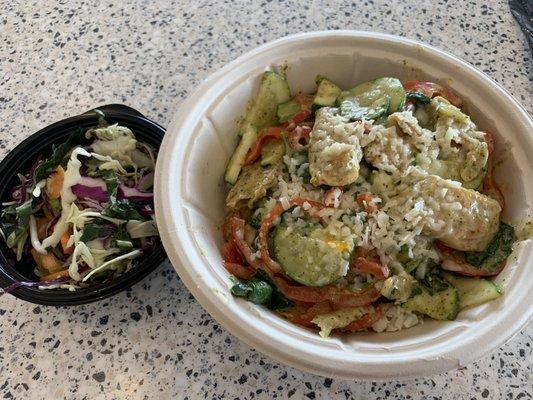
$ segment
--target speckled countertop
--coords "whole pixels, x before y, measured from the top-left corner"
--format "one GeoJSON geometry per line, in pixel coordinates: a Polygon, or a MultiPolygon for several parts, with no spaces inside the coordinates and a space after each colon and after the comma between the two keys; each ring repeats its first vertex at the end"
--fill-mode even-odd
{"type": "MultiPolygon", "coordinates": [[[[167,1],[92,2],[64,1],[4,1],[0,18],[0,157],[25,137],[52,122],[105,103],[122,102],[134,107],[166,126],[176,105],[206,76],[244,52],[270,40],[301,31],[329,29],[362,29],[398,34],[430,43],[465,59],[502,84],[532,112],[532,61],[524,38],[504,1],[438,1],[428,0],[405,2],[378,1],[342,2],[305,1],[300,4],[289,1],[263,1],[251,6],[248,1],[167,1]]],[[[92,399],[195,398],[349,398],[362,399],[471,398],[516,399],[532,397],[532,325],[485,358],[462,369],[424,379],[382,383],[340,381],[318,377],[281,365],[238,341],[215,322],[190,295],[168,263],[128,291],[100,303],[64,309],[34,306],[9,296],[0,297],[0,398],[92,399]]]]}

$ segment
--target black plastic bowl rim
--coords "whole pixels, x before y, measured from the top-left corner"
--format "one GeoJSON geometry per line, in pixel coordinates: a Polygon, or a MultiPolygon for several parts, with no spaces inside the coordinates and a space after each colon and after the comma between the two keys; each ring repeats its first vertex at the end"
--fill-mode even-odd
{"type": "MultiPolygon", "coordinates": [[[[70,134],[79,128],[86,129],[97,124],[98,116],[93,109],[83,114],[62,120],[46,127],[33,134],[18,145],[0,162],[0,198],[2,202],[8,201],[11,189],[18,182],[17,173],[27,173],[37,156],[41,154],[45,157],[51,154],[52,144],[57,145],[65,141],[70,134]]],[[[130,287],[144,278],[167,258],[163,247],[160,242],[152,252],[139,258],[133,267],[127,272],[110,282],[71,291],[67,289],[59,289],[41,290],[37,288],[19,287],[10,293],[18,298],[35,304],[62,306],[78,305],[98,301],[116,294],[130,287]]],[[[110,123],[117,123],[129,127],[134,133],[137,139],[147,143],[158,150],[166,130],[155,122],[148,119],[142,114],[134,109],[120,104],[111,104],[96,108],[105,114],[106,120],[110,123]]],[[[0,287],[4,288],[18,281],[27,281],[29,277],[21,274],[20,269],[16,270],[13,251],[8,248],[4,240],[0,237],[0,287]]],[[[29,268],[30,262],[25,267],[29,268]]]]}

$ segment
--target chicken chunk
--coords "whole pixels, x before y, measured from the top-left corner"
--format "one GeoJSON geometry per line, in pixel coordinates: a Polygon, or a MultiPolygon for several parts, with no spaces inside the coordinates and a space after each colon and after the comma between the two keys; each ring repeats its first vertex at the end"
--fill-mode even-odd
{"type": "Polygon", "coordinates": [[[420,179],[416,180],[400,193],[397,199],[397,203],[412,203],[417,205],[420,214],[425,221],[423,232],[432,237],[441,241],[449,247],[463,251],[483,251],[488,245],[498,230],[501,208],[498,202],[476,191],[464,188],[451,181],[443,179],[435,175],[422,175],[420,179]]]}
{"type": "Polygon", "coordinates": [[[347,119],[337,115],[337,109],[325,107],[317,111],[314,126],[310,136],[309,155],[311,183],[316,186],[323,184],[331,186],[342,186],[350,184],[356,181],[359,175],[359,164],[362,158],[362,152],[360,141],[364,131],[364,124],[361,122],[349,123],[347,119]]]}

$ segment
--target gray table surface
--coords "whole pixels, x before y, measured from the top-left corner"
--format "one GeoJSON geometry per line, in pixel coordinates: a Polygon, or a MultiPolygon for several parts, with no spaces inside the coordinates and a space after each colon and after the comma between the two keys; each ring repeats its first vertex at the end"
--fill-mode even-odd
{"type": "MultiPolygon", "coordinates": [[[[391,33],[425,41],[465,59],[506,87],[532,112],[532,60],[524,37],[512,17],[505,1],[413,1],[401,3],[380,0],[355,2],[291,1],[224,1],[64,1],[54,2],[3,1],[0,16],[0,157],[37,129],[58,120],[106,103],[117,102],[131,105],[165,126],[169,123],[175,109],[199,82],[224,64],[256,46],[285,35],[305,31],[331,29],[359,29],[391,33]]],[[[163,264],[149,278],[111,299],[94,304],[70,308],[39,307],[8,296],[0,297],[0,395],[4,398],[92,399],[115,398],[311,398],[402,399],[430,398],[515,399],[532,397],[532,325],[483,359],[462,369],[422,379],[382,383],[341,381],[314,376],[280,364],[245,345],[219,326],[190,295],[168,262],[163,264]]]]}

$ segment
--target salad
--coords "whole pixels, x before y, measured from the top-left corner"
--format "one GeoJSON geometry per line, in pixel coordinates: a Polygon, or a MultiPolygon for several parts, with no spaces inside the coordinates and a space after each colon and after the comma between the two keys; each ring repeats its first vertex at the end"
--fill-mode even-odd
{"type": "Polygon", "coordinates": [[[240,126],[240,140],[227,166],[225,179],[229,186],[226,202],[228,213],[223,228],[225,242],[221,248],[223,264],[232,276],[232,294],[257,304],[263,304],[295,324],[319,330],[325,338],[332,332],[395,331],[418,325],[425,319],[454,320],[460,311],[501,297],[501,289],[490,279],[502,271],[516,241],[514,228],[499,219],[506,202],[493,177],[494,143],[490,132],[481,131],[465,112],[461,98],[451,90],[432,82],[411,81],[403,82],[394,77],[384,77],[344,90],[325,77],[316,77],[316,92],[292,94],[284,74],[267,70],[240,126]]]}
{"type": "Polygon", "coordinates": [[[38,157],[31,169],[25,174],[19,174],[20,184],[12,188],[10,201],[2,203],[0,222],[0,232],[8,247],[12,249],[17,261],[33,262],[36,280],[26,282],[17,282],[4,290],[4,294],[20,286],[36,287],[40,289],[54,289],[58,288],[74,290],[98,283],[106,283],[118,277],[134,267],[135,260],[153,249],[159,238],[154,216],[152,185],[157,154],[151,146],[138,140],[128,127],[107,123],[104,114],[97,110],[100,123],[84,132],[80,129],[58,146],[53,148],[52,155],[47,158],[38,157]]]}

